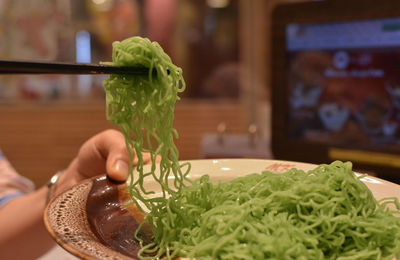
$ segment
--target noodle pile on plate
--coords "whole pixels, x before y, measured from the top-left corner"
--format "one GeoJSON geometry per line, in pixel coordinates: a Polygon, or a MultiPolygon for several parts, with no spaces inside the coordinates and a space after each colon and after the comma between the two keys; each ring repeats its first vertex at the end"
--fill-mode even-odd
{"type": "Polygon", "coordinates": [[[352,172],[351,163],[335,162],[329,165],[321,165],[309,172],[293,169],[283,174],[275,174],[270,172],[256,173],[224,183],[212,184],[207,175],[193,182],[187,178],[191,164],[179,164],[179,154],[173,140],[179,136],[173,127],[174,106],[179,94],[185,87],[181,69],[175,66],[157,43],[138,37],[133,37],[113,44],[113,62],[108,64],[120,66],[136,66],[150,68],[147,76],[113,75],[103,83],[106,91],[107,116],[110,121],[119,126],[125,137],[128,150],[134,150],[140,159],[135,170],[132,166],[128,188],[133,200],[147,216],[135,235],[142,245],[139,258],[146,259],[185,257],[201,259],[385,259],[400,258],[400,204],[396,198],[376,201],[371,192],[352,172]],[[145,245],[138,235],[144,222],[150,223],[153,234],[153,242],[145,245]],[[157,155],[163,157],[159,165],[153,164],[149,172],[144,172],[142,152],[150,152],[153,163],[157,155]],[[151,196],[152,191],[144,189],[143,184],[148,177],[160,185],[162,196],[151,196]],[[172,176],[174,181],[168,181],[172,176]]]}
{"type": "Polygon", "coordinates": [[[212,184],[206,175],[191,186],[185,187],[180,193],[172,195],[159,220],[156,241],[168,241],[169,251],[191,258],[202,259],[392,259],[400,256],[400,212],[387,209],[387,204],[392,203],[400,209],[397,199],[388,199],[378,203],[368,188],[352,173],[351,164],[337,161],[329,165],[322,165],[308,172],[294,169],[282,174],[267,172],[250,175],[219,184],[212,184]]]}

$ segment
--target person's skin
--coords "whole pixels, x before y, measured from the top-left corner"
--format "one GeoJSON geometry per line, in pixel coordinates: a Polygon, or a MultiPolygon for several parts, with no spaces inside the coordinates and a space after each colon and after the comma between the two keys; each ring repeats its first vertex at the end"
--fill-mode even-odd
{"type": "MultiPolygon", "coordinates": [[[[9,260],[16,259],[35,259],[49,250],[54,244],[44,225],[43,216],[48,188],[45,186],[36,191],[13,200],[3,207],[0,211],[0,258],[9,260]]],[[[123,135],[119,132],[115,130],[107,130],[93,137],[84,143],[80,149],[78,154],[72,161],[68,167],[61,175],[56,187],[56,193],[59,194],[86,179],[95,176],[107,173],[109,177],[117,181],[125,181],[128,176],[128,168],[129,156],[127,152],[123,135]]],[[[151,163],[150,158],[148,154],[143,156],[145,163],[151,163]]]]}

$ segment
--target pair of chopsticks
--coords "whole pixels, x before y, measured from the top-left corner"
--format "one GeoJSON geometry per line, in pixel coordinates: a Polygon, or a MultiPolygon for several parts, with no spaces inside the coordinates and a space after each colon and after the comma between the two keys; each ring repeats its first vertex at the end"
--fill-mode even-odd
{"type": "Polygon", "coordinates": [[[90,64],[67,63],[55,62],[44,62],[22,61],[4,60],[0,60],[0,74],[83,74],[124,74],[145,75],[150,71],[146,68],[136,67],[121,67],[104,65],[90,64]]]}

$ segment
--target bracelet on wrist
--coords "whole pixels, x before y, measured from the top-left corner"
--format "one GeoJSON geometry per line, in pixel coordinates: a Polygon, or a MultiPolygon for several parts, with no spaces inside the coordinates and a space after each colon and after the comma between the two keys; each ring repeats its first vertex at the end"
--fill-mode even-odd
{"type": "Polygon", "coordinates": [[[56,174],[51,177],[47,184],[48,189],[46,199],[46,206],[53,197],[56,191],[57,185],[57,183],[60,177],[63,172],[64,171],[58,171],[56,174]]]}

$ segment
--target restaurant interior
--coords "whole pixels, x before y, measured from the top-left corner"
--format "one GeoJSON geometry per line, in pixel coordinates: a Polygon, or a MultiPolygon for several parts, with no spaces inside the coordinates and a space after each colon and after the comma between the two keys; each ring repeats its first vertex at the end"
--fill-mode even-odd
{"type": "MultiPolygon", "coordinates": [[[[176,65],[182,68],[186,87],[175,107],[175,127],[180,134],[176,142],[181,160],[212,158],[253,158],[304,161],[312,163],[328,163],[335,160],[351,160],[358,170],[400,183],[400,155],[400,114],[399,87],[400,77],[397,69],[400,61],[400,10],[396,16],[381,4],[381,8],[373,8],[374,1],[364,1],[366,8],[352,9],[355,4],[343,5],[347,1],[259,0],[90,0],[81,1],[8,0],[0,2],[0,59],[81,63],[97,63],[111,60],[112,43],[136,35],[158,42],[176,65]],[[377,22],[390,36],[374,44],[370,39],[383,36],[374,30],[377,22]],[[333,4],[329,12],[315,12],[317,4],[333,4]],[[345,37],[360,35],[357,41],[345,37]],[[301,11],[295,12],[291,6],[297,6],[301,11]]],[[[105,114],[105,95],[102,84],[108,75],[0,75],[0,149],[18,172],[32,180],[38,187],[46,183],[53,173],[66,167],[86,139],[103,130],[116,127],[107,121],[105,114]]]]}

